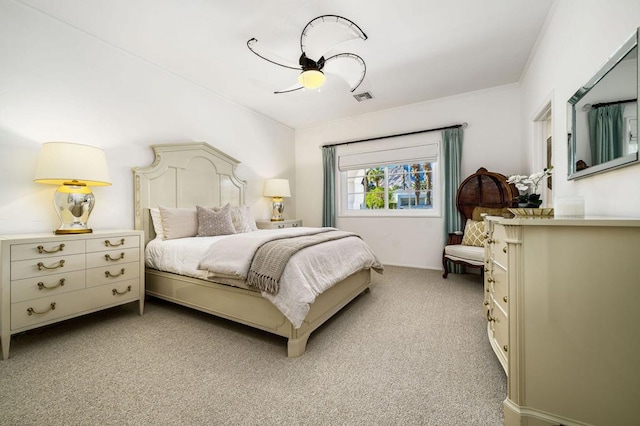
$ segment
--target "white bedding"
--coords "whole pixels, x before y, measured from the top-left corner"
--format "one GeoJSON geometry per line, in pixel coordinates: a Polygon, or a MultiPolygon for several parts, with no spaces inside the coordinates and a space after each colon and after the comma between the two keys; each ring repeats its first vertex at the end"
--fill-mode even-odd
{"type": "Polygon", "coordinates": [[[201,279],[208,279],[210,275],[208,271],[198,269],[199,262],[212,244],[222,239],[230,237],[230,234],[225,236],[207,237],[196,237],[182,238],[170,240],[163,240],[156,238],[148,243],[145,250],[145,266],[155,269],[201,279]]]}
{"type": "MultiPolygon", "coordinates": [[[[366,268],[382,269],[381,264],[366,243],[358,237],[350,237],[331,241],[302,249],[291,258],[282,275],[278,294],[262,292],[262,296],[271,301],[291,322],[297,329],[301,326],[312,304],[317,296],[338,282],[352,274],[366,268]]],[[[268,240],[276,233],[287,235],[299,235],[312,228],[286,228],[278,230],[264,230],[218,237],[201,237],[167,241],[153,240],[147,246],[147,266],[157,269],[205,279],[217,277],[231,278],[245,278],[257,244],[268,240]],[[203,264],[208,270],[198,270],[198,265],[205,257],[205,253],[209,256],[203,264]]]]}

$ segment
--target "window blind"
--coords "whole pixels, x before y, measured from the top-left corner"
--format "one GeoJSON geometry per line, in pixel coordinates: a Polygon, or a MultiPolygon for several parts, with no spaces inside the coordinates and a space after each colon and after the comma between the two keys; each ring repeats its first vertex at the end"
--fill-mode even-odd
{"type": "Polygon", "coordinates": [[[362,169],[372,166],[413,163],[417,161],[422,162],[430,162],[437,161],[439,152],[439,135],[416,135],[393,138],[382,141],[361,142],[356,145],[337,147],[338,167],[339,171],[344,171],[362,169]]]}

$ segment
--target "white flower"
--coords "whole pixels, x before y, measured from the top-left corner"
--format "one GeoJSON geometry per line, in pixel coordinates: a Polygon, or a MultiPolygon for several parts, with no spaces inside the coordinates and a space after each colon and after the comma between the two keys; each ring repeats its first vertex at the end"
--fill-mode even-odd
{"type": "Polygon", "coordinates": [[[519,175],[513,175],[508,178],[507,182],[515,185],[520,192],[525,193],[530,190],[532,194],[538,194],[538,187],[545,177],[550,176],[552,173],[553,166],[548,167],[539,172],[529,175],[531,176],[519,175]]]}

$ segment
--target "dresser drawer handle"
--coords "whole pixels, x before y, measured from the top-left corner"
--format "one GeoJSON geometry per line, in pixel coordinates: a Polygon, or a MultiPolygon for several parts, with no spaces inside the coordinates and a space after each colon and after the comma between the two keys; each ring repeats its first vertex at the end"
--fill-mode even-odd
{"type": "Polygon", "coordinates": [[[292,227],[298,227],[299,226],[298,223],[294,223],[293,222],[292,227]]]}
{"type": "Polygon", "coordinates": [[[503,299],[506,304],[508,301],[508,300],[507,296],[504,296],[503,299]]]}
{"type": "Polygon", "coordinates": [[[105,240],[105,246],[108,247],[116,247],[124,245],[125,241],[125,239],[123,238],[118,242],[120,243],[111,243],[111,241],[109,240],[105,240]]]}
{"type": "Polygon", "coordinates": [[[42,282],[38,282],[37,285],[39,290],[45,290],[43,289],[49,290],[54,289],[58,287],[64,286],[65,280],[64,278],[61,278],[57,284],[48,287],[42,282]]]}
{"type": "Polygon", "coordinates": [[[508,345],[504,345],[503,348],[504,351],[507,352],[508,352],[508,345]]]}
{"type": "Polygon", "coordinates": [[[115,261],[119,260],[124,259],[125,254],[126,253],[122,252],[119,257],[115,258],[113,258],[108,254],[105,255],[105,260],[110,261],[115,261]]]}
{"type": "Polygon", "coordinates": [[[117,295],[122,295],[127,293],[131,291],[131,285],[129,285],[125,291],[121,292],[119,292],[116,288],[112,289],[112,293],[114,296],[117,295]]]}
{"type": "Polygon", "coordinates": [[[505,253],[507,253],[507,247],[503,247],[503,251],[502,249],[503,253],[507,254],[505,253]]]}
{"type": "Polygon", "coordinates": [[[487,321],[490,322],[495,321],[495,318],[492,317],[490,313],[490,312],[489,308],[487,311],[487,321]]]}
{"type": "Polygon", "coordinates": [[[495,279],[489,277],[488,279],[487,277],[487,282],[490,283],[496,282],[495,281],[495,279]]]}
{"type": "Polygon", "coordinates": [[[39,315],[44,314],[52,310],[55,310],[56,303],[54,302],[52,302],[49,307],[49,308],[44,311],[40,312],[35,311],[34,308],[30,307],[27,310],[28,315],[30,316],[34,314],[38,314],[39,315]]]}
{"type": "Polygon", "coordinates": [[[125,272],[125,268],[122,268],[118,274],[113,274],[109,271],[105,271],[105,277],[111,277],[113,278],[118,277],[124,274],[125,272]]]}
{"type": "Polygon", "coordinates": [[[61,268],[64,266],[65,260],[60,260],[57,265],[48,267],[46,266],[41,262],[40,261],[37,265],[39,270],[47,269],[48,270],[52,270],[56,269],[61,268]]]}
{"type": "Polygon", "coordinates": [[[51,250],[47,250],[41,245],[38,246],[37,249],[40,254],[47,253],[47,254],[54,253],[61,251],[63,251],[65,244],[61,244],[56,248],[51,250]]]}

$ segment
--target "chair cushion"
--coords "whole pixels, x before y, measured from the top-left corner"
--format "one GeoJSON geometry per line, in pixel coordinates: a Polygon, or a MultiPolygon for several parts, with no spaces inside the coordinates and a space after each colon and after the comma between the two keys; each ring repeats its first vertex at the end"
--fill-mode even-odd
{"type": "Polygon", "coordinates": [[[484,241],[486,237],[485,230],[484,221],[476,221],[468,219],[466,223],[463,238],[461,243],[462,245],[482,247],[484,246],[484,241]]]}
{"type": "Polygon", "coordinates": [[[475,246],[461,245],[449,245],[445,247],[445,256],[454,260],[461,260],[476,265],[482,265],[484,262],[484,248],[475,246]]]}

